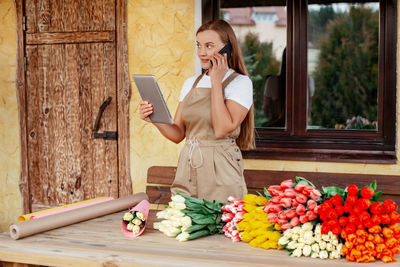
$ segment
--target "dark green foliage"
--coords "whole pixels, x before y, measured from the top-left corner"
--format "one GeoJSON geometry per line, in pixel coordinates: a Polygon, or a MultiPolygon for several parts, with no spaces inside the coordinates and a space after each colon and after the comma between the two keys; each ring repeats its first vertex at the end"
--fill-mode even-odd
{"type": "Polygon", "coordinates": [[[321,48],[316,71],[312,74],[315,80],[315,93],[312,100],[311,125],[316,125],[328,128],[333,128],[339,124],[345,124],[346,120],[358,115],[373,121],[377,119],[378,66],[379,16],[378,12],[360,5],[351,7],[349,12],[337,14],[334,19],[328,24],[327,31],[327,38],[321,40],[320,47],[321,48]]]}

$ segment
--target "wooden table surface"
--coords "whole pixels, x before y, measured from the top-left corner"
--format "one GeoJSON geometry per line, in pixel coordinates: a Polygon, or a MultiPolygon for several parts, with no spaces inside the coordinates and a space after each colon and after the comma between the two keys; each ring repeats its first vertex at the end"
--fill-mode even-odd
{"type": "MultiPolygon", "coordinates": [[[[0,234],[0,260],[4,262],[15,262],[29,264],[52,266],[148,266],[257,266],[294,266],[298,267],[323,266],[362,266],[345,260],[322,260],[318,259],[289,257],[286,250],[266,250],[259,248],[254,248],[243,242],[234,243],[222,235],[216,235],[185,242],[180,242],[173,238],[168,237],[149,226],[140,237],[133,239],[127,238],[121,234],[120,225],[123,212],[109,215],[17,240],[11,239],[7,233],[0,234]]],[[[391,267],[400,266],[399,262],[386,264],[379,261],[366,266],[382,266],[391,267]]]]}

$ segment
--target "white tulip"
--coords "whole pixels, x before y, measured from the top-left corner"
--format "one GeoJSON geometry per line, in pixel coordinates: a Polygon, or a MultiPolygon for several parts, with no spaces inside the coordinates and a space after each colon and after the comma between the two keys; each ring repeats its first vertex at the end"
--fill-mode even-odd
{"type": "Polygon", "coordinates": [[[334,249],[333,245],[331,243],[327,243],[326,248],[327,251],[333,251],[334,249]]]}
{"type": "Polygon", "coordinates": [[[287,246],[288,249],[296,249],[298,244],[296,241],[290,241],[287,246]]]}
{"type": "Polygon", "coordinates": [[[306,231],[310,231],[313,230],[313,226],[310,222],[306,222],[308,223],[303,224],[301,228],[302,228],[302,230],[306,232],[306,231]]]}
{"type": "Polygon", "coordinates": [[[319,245],[320,244],[314,243],[311,247],[314,252],[319,253],[320,249],[319,245]]]}
{"type": "Polygon", "coordinates": [[[158,229],[158,231],[161,223],[159,222],[155,222],[154,224],[153,222],[153,227],[154,229],[158,229]]]}
{"type": "Polygon", "coordinates": [[[308,256],[306,257],[310,256],[312,249],[310,245],[305,245],[302,250],[304,256],[308,256]]]}
{"type": "Polygon", "coordinates": [[[142,224],[142,220],[138,219],[140,218],[136,218],[131,222],[134,224],[140,226],[142,224]]]}
{"type": "Polygon", "coordinates": [[[185,203],[175,202],[169,202],[169,206],[172,208],[174,208],[180,210],[185,209],[186,207],[185,203]]]}
{"type": "Polygon", "coordinates": [[[339,243],[337,239],[334,239],[329,242],[334,246],[337,246],[339,243]]]}
{"type": "Polygon", "coordinates": [[[176,239],[182,242],[185,241],[187,241],[188,236],[189,238],[189,233],[185,232],[183,232],[177,236],[176,239]]]}
{"type": "Polygon", "coordinates": [[[183,216],[185,217],[181,217],[180,220],[180,224],[182,227],[187,228],[191,226],[192,224],[191,218],[187,216],[183,216]]]}
{"type": "Polygon", "coordinates": [[[302,249],[305,245],[305,243],[298,243],[297,246],[297,248],[302,249]]]}
{"type": "Polygon", "coordinates": [[[132,231],[134,224],[130,223],[128,223],[126,227],[128,231],[132,231]]]}
{"type": "Polygon", "coordinates": [[[322,236],[322,240],[327,241],[331,240],[330,239],[329,235],[325,234],[323,235],[322,236]]]}
{"type": "Polygon", "coordinates": [[[283,236],[279,239],[278,244],[283,245],[285,245],[289,243],[289,239],[284,236],[283,236]]]}
{"type": "Polygon", "coordinates": [[[300,237],[299,233],[295,233],[292,235],[292,239],[294,240],[298,240],[300,237]]]}
{"type": "Polygon", "coordinates": [[[292,234],[299,234],[299,233],[301,229],[299,226],[295,226],[297,227],[292,228],[292,234]]]}
{"type": "Polygon", "coordinates": [[[320,243],[319,241],[319,246],[321,250],[327,249],[326,248],[327,245],[326,242],[322,241],[320,243]]]}
{"type": "Polygon", "coordinates": [[[145,221],[145,217],[143,213],[141,212],[136,212],[136,215],[140,220],[145,221]]]}
{"type": "Polygon", "coordinates": [[[156,213],[157,218],[160,219],[168,219],[169,216],[168,215],[167,211],[168,209],[164,210],[163,210],[156,213]]]}
{"type": "Polygon", "coordinates": [[[336,249],[339,253],[341,256],[341,250],[343,245],[344,244],[340,243],[336,246],[336,249]]]}
{"type": "Polygon", "coordinates": [[[171,200],[176,203],[185,203],[185,198],[179,195],[175,195],[171,197],[171,200]]]}
{"type": "Polygon", "coordinates": [[[323,250],[319,252],[319,258],[323,259],[327,259],[328,257],[328,252],[325,250],[323,250]]]}
{"type": "Polygon", "coordinates": [[[123,219],[123,220],[128,221],[130,221],[134,218],[133,217],[132,213],[128,212],[124,214],[123,219]]]}
{"type": "Polygon", "coordinates": [[[321,224],[317,224],[319,225],[316,225],[315,232],[317,234],[321,234],[321,224]]]}
{"type": "Polygon", "coordinates": [[[296,257],[301,257],[302,255],[302,249],[296,248],[298,249],[296,249],[292,252],[291,256],[296,257]]]}
{"type": "Polygon", "coordinates": [[[305,243],[305,240],[301,235],[297,241],[299,243],[305,243]]]}
{"type": "Polygon", "coordinates": [[[293,231],[291,228],[289,229],[288,229],[284,232],[284,236],[289,239],[290,238],[292,237],[293,231]]]}
{"type": "Polygon", "coordinates": [[[319,257],[319,253],[315,252],[312,252],[311,254],[311,258],[318,258],[319,257]]]}
{"type": "Polygon", "coordinates": [[[138,234],[139,233],[141,229],[138,225],[134,225],[132,231],[134,235],[138,234]]]}

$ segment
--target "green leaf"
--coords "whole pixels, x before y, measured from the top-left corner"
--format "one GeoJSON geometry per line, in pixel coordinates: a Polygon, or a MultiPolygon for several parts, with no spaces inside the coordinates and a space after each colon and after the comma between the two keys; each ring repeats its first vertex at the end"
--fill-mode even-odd
{"type": "Polygon", "coordinates": [[[312,187],[316,188],[315,185],[308,180],[302,177],[298,176],[296,176],[296,184],[304,184],[314,186],[312,187]]]}
{"type": "Polygon", "coordinates": [[[265,196],[268,200],[272,198],[273,197],[267,190],[267,188],[264,188],[264,194],[265,196]]]}
{"type": "Polygon", "coordinates": [[[374,191],[376,191],[377,185],[376,180],[374,180],[368,187],[370,188],[374,191]]]}
{"type": "Polygon", "coordinates": [[[337,194],[343,199],[345,195],[345,190],[339,187],[334,186],[331,186],[327,187],[322,187],[322,195],[323,195],[328,199],[332,197],[337,194]]]}
{"type": "Polygon", "coordinates": [[[379,192],[375,192],[374,196],[372,197],[371,202],[375,202],[378,201],[382,194],[382,193],[380,190],[379,192]]]}
{"type": "Polygon", "coordinates": [[[198,238],[204,236],[209,235],[210,233],[208,229],[204,229],[191,233],[187,239],[190,240],[198,238]]]}
{"type": "Polygon", "coordinates": [[[186,232],[190,233],[204,228],[208,225],[204,224],[195,224],[185,229],[185,233],[186,232]]]}

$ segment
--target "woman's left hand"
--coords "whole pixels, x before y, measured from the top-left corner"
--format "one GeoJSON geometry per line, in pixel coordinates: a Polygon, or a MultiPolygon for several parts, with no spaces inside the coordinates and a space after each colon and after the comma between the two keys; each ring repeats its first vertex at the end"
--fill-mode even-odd
{"type": "Polygon", "coordinates": [[[222,81],[229,68],[227,60],[227,55],[225,54],[221,55],[221,54],[217,52],[216,51],[211,60],[213,64],[209,70],[209,74],[211,79],[211,82],[221,82],[222,84],[222,81]]]}

